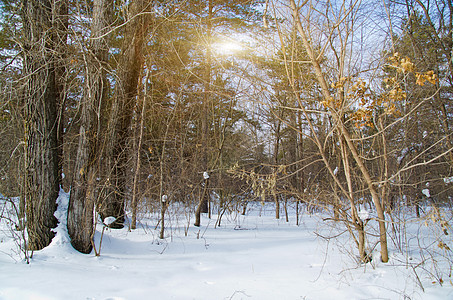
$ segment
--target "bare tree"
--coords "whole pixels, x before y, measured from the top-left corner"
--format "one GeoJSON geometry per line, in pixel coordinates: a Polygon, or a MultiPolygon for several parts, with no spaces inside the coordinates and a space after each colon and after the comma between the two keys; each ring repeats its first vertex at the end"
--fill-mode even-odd
{"type": "Polygon", "coordinates": [[[308,22],[312,17],[313,9],[307,5],[308,1],[298,4],[293,0],[289,0],[290,4],[294,23],[302,40],[302,44],[309,57],[312,66],[328,111],[333,120],[338,132],[340,139],[344,141],[344,146],[348,153],[342,155],[346,173],[347,172],[348,161],[344,159],[351,155],[358,167],[363,179],[366,183],[376,210],[378,216],[379,230],[381,249],[381,258],[383,262],[388,262],[387,238],[383,205],[369,170],[367,167],[363,158],[360,154],[343,117],[344,113],[344,109],[350,105],[344,97],[343,90],[339,89],[337,94],[333,94],[320,61],[323,52],[330,46],[334,53],[336,59],[338,71],[337,76],[339,82],[344,77],[347,70],[347,56],[349,44],[352,37],[353,31],[354,12],[357,10],[358,6],[357,2],[348,3],[344,2],[337,7],[338,3],[334,4],[329,2],[317,11],[327,27],[325,27],[327,39],[317,52],[313,43],[315,39],[309,25],[302,22],[302,15],[308,22]],[[324,12],[320,12],[323,8],[324,12]]]}

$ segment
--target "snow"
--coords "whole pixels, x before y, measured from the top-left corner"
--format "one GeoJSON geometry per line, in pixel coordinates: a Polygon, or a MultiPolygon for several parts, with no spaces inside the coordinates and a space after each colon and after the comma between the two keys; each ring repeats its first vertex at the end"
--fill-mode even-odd
{"type": "Polygon", "coordinates": [[[112,216],[108,216],[110,217],[106,217],[103,221],[103,225],[104,224],[107,226],[109,226],[116,221],[116,218],[112,216]]]}
{"type": "Polygon", "coordinates": [[[203,172],[203,178],[206,180],[210,178],[209,174],[207,173],[209,172],[203,172]]]}
{"type": "Polygon", "coordinates": [[[430,190],[428,189],[423,189],[422,191],[423,195],[424,195],[428,198],[430,198],[430,190]]]}
{"type": "Polygon", "coordinates": [[[370,212],[367,210],[362,208],[358,213],[359,218],[363,221],[370,219],[370,212]]]}
{"type": "MultiPolygon", "coordinates": [[[[389,264],[380,263],[378,252],[373,251],[373,261],[365,266],[357,261],[355,245],[346,234],[330,239],[345,230],[340,224],[326,221],[326,213],[303,214],[300,219],[300,226],[296,225],[294,207],[289,207],[291,221],[276,220],[273,203],[250,203],[245,217],[235,212],[223,216],[221,227],[213,228],[218,216],[214,213],[211,220],[203,216],[201,228],[190,226],[185,236],[188,214],[183,206],[173,203],[168,209],[168,227],[164,241],[157,238],[160,228],[156,228],[158,213],[142,219],[137,230],[130,231],[126,228],[117,230],[107,228],[103,237],[101,255],[97,257],[92,253],[87,255],[79,253],[71,247],[65,228],[68,194],[60,193],[59,208],[56,214],[60,221],[52,244],[40,251],[35,251],[29,265],[22,261],[4,219],[0,223],[0,300],[33,299],[117,299],[334,299],[453,299],[453,286],[447,277],[442,287],[428,273],[423,271],[415,247],[410,258],[413,262],[409,268],[405,262],[410,259],[391,247],[389,264]],[[421,281],[424,291],[420,287],[414,269],[421,281]]],[[[98,226],[95,238],[98,244],[102,226],[98,226]]],[[[430,229],[431,227],[414,227],[411,232],[430,229]]],[[[409,239],[408,247],[418,243],[409,239]]],[[[432,265],[426,264],[424,268],[431,271],[432,265]]],[[[435,263],[445,267],[441,259],[435,263]]],[[[415,226],[414,221],[408,225],[415,226]]]]}
{"type": "Polygon", "coordinates": [[[340,168],[336,167],[333,172],[335,176],[336,175],[337,175],[339,169],[340,168]]]}
{"type": "Polygon", "coordinates": [[[409,149],[408,148],[404,148],[403,150],[402,148],[401,154],[397,159],[398,164],[402,163],[401,162],[409,151],[409,149]]]}
{"type": "Polygon", "coordinates": [[[446,185],[447,184],[453,183],[453,177],[445,177],[447,178],[443,178],[443,179],[446,185]]]}

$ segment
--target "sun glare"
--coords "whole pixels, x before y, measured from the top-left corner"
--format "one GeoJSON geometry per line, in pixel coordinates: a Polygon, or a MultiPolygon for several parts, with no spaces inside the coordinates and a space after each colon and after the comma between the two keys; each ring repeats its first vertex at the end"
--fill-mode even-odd
{"type": "Polygon", "coordinates": [[[232,55],[243,50],[243,48],[240,43],[237,42],[232,40],[225,40],[227,41],[223,41],[216,43],[213,44],[213,48],[215,52],[221,55],[232,55]]]}

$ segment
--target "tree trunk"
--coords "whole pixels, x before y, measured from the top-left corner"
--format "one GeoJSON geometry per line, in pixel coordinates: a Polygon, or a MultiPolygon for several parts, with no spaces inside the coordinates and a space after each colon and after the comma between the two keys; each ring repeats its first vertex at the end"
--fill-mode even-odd
{"type": "Polygon", "coordinates": [[[133,114],[143,62],[143,55],[142,50],[145,36],[148,29],[145,15],[136,16],[145,10],[145,0],[138,0],[130,3],[128,21],[125,30],[121,56],[118,67],[118,73],[114,97],[109,117],[106,147],[105,152],[105,160],[103,173],[105,185],[102,198],[102,201],[98,207],[99,212],[102,219],[112,216],[117,220],[110,225],[111,228],[123,228],[125,219],[125,201],[127,189],[128,166],[127,162],[129,129],[133,114]]]}
{"type": "Polygon", "coordinates": [[[377,191],[374,185],[368,170],[364,164],[362,159],[358,153],[357,150],[343,124],[342,124],[341,128],[342,132],[350,151],[362,174],[368,187],[370,193],[377,213],[378,219],[380,238],[381,254],[381,258],[382,262],[388,262],[388,256],[387,235],[385,223],[385,216],[383,206],[381,202],[377,191]]]}
{"type": "MultiPolygon", "coordinates": [[[[279,158],[278,156],[280,151],[281,133],[281,125],[283,117],[283,109],[280,109],[280,114],[277,118],[276,135],[275,139],[274,152],[274,158],[273,156],[274,164],[275,166],[273,171],[276,173],[279,165],[279,158]]],[[[273,196],[275,204],[275,217],[276,219],[280,219],[280,204],[276,189],[277,189],[277,184],[275,184],[271,192],[273,196]]]]}
{"type": "Polygon", "coordinates": [[[58,91],[55,71],[58,58],[56,54],[57,45],[59,41],[52,22],[57,16],[53,16],[51,0],[40,1],[30,0],[23,2],[22,12],[24,39],[24,75],[28,78],[25,86],[26,108],[26,171],[25,178],[26,182],[25,189],[27,224],[29,239],[28,244],[30,250],[39,250],[49,245],[55,233],[51,230],[57,226],[57,220],[54,215],[57,207],[56,201],[59,191],[60,178],[58,133],[59,126],[57,117],[58,99],[58,91]]]}
{"type": "Polygon", "coordinates": [[[280,202],[277,194],[275,193],[277,192],[273,192],[273,196],[275,204],[275,217],[276,219],[280,219],[280,202]]]}
{"type": "Polygon", "coordinates": [[[161,198],[161,227],[159,235],[160,240],[165,238],[165,215],[168,205],[167,198],[161,198]]]}
{"type": "Polygon", "coordinates": [[[420,216],[420,206],[418,202],[418,200],[415,204],[416,217],[419,218],[420,218],[421,214],[420,216]]]}
{"type": "Polygon", "coordinates": [[[360,258],[363,263],[367,263],[371,261],[371,257],[367,254],[365,245],[366,246],[365,241],[366,243],[365,236],[365,231],[362,221],[361,224],[356,224],[356,228],[358,233],[358,246],[360,258]]]}
{"type": "MultiPolygon", "coordinates": [[[[342,121],[336,111],[330,108],[331,114],[338,126],[340,133],[343,137],[349,150],[358,166],[359,169],[367,185],[373,201],[378,217],[380,236],[381,256],[382,262],[388,262],[388,256],[387,237],[385,223],[385,217],[382,205],[377,192],[367,168],[364,163],[362,158],[357,151],[356,147],[351,138],[350,134],[342,121]]],[[[321,68],[321,66],[314,52],[309,39],[302,25],[299,15],[299,9],[296,5],[294,0],[290,0],[293,15],[297,29],[302,39],[302,42],[306,51],[309,56],[315,72],[316,79],[320,85],[323,96],[326,100],[331,99],[330,90],[321,68]]]]}
{"type": "Polygon", "coordinates": [[[72,246],[77,250],[83,253],[90,253],[92,249],[91,237],[94,231],[93,214],[95,201],[95,185],[98,172],[96,168],[98,159],[97,155],[99,147],[98,142],[100,121],[99,117],[101,113],[100,108],[106,97],[108,90],[108,83],[106,79],[105,65],[108,63],[108,45],[105,38],[98,38],[108,30],[109,22],[111,15],[111,8],[113,4],[111,0],[94,0],[93,7],[93,21],[91,31],[92,37],[91,48],[92,52],[87,59],[88,63],[86,67],[87,72],[86,77],[86,84],[84,94],[81,105],[81,122],[79,132],[79,140],[69,203],[67,225],[72,246]]]}
{"type": "MultiPolygon", "coordinates": [[[[208,172],[208,165],[209,163],[208,152],[210,125],[210,119],[209,115],[211,100],[211,87],[212,65],[211,67],[212,54],[210,46],[212,38],[212,26],[213,10],[214,8],[212,0],[208,0],[208,13],[206,35],[206,40],[209,45],[206,50],[206,60],[204,82],[204,89],[203,108],[201,127],[202,133],[201,166],[203,172],[208,172]]],[[[208,201],[206,197],[207,180],[205,180],[205,186],[199,200],[195,215],[196,219],[194,226],[200,226],[201,218],[201,213],[205,213],[209,212],[208,201]]]]}
{"type": "Polygon", "coordinates": [[[348,190],[351,209],[351,218],[358,235],[358,249],[361,261],[365,263],[370,262],[370,258],[366,252],[366,247],[365,243],[366,239],[366,235],[364,222],[359,218],[356,206],[355,206],[353,189],[352,182],[352,173],[349,160],[348,154],[345,143],[343,137],[339,135],[340,152],[343,165],[344,169],[344,173],[347,183],[348,190]]]}
{"type": "MultiPolygon", "coordinates": [[[[147,86],[145,82],[144,91],[145,89],[145,94],[141,101],[139,100],[137,107],[137,115],[136,125],[134,131],[135,138],[134,139],[135,152],[134,153],[135,157],[134,158],[135,161],[134,166],[134,177],[132,187],[132,191],[131,208],[132,212],[131,223],[131,229],[136,229],[137,223],[137,210],[139,194],[140,169],[141,167],[141,154],[142,142],[144,133],[146,104],[146,92],[147,86]],[[140,110],[140,114],[138,114],[140,110]]],[[[148,74],[145,79],[146,83],[148,80],[148,74]]]]}
{"type": "Polygon", "coordinates": [[[196,219],[194,225],[195,226],[199,227],[201,224],[201,213],[203,212],[203,208],[206,202],[206,198],[208,197],[207,192],[209,182],[209,178],[210,177],[206,178],[205,177],[203,190],[200,198],[200,202],[196,210],[195,215],[196,219]]]}
{"type": "Polygon", "coordinates": [[[67,52],[67,46],[69,22],[69,16],[68,12],[69,8],[69,4],[68,0],[54,0],[54,16],[53,20],[56,31],[56,49],[59,60],[57,61],[55,67],[57,107],[57,122],[58,126],[57,131],[58,147],[60,184],[63,188],[63,168],[64,156],[63,152],[64,138],[64,116],[66,101],[66,88],[67,74],[66,70],[67,52]]]}

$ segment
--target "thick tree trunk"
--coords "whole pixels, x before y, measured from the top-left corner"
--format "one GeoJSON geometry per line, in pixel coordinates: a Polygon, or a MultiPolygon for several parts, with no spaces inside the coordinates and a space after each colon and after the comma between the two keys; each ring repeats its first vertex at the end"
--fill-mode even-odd
{"type": "Polygon", "coordinates": [[[59,59],[56,63],[55,67],[57,107],[57,122],[58,126],[57,130],[58,148],[60,175],[60,184],[63,188],[63,168],[64,156],[63,152],[64,138],[64,116],[66,101],[66,88],[67,74],[66,70],[67,50],[68,31],[69,23],[69,16],[68,12],[69,6],[68,0],[54,0],[54,11],[55,9],[53,20],[56,31],[56,52],[59,59]]]}
{"type": "Polygon", "coordinates": [[[105,178],[105,186],[102,201],[98,207],[101,218],[112,216],[117,220],[109,226],[113,228],[121,228],[124,226],[125,214],[125,201],[127,189],[128,165],[127,161],[129,130],[133,114],[137,94],[140,75],[143,64],[143,57],[142,50],[145,36],[148,29],[145,15],[136,16],[145,10],[146,4],[144,0],[138,0],[130,3],[128,22],[125,29],[122,54],[119,63],[117,81],[115,89],[115,96],[112,104],[108,126],[105,163],[103,163],[104,169],[103,174],[105,178]]]}
{"type": "MultiPolygon", "coordinates": [[[[146,91],[147,87],[145,83],[145,95],[137,106],[137,114],[140,110],[142,112],[137,115],[136,125],[134,131],[135,138],[134,139],[134,175],[132,187],[131,212],[132,213],[131,220],[131,229],[136,229],[137,223],[137,210],[139,195],[139,188],[141,161],[141,154],[142,142],[144,133],[146,104],[146,91]]],[[[148,76],[145,79],[146,82],[148,80],[148,76]]],[[[161,162],[162,165],[162,159],[161,162]]]]}
{"type": "Polygon", "coordinates": [[[96,168],[98,159],[97,155],[99,147],[98,142],[100,121],[99,117],[101,113],[100,109],[107,93],[108,85],[106,78],[105,66],[108,62],[108,45],[105,38],[99,38],[108,29],[111,13],[111,8],[113,4],[111,0],[94,0],[93,7],[92,27],[91,31],[92,37],[91,47],[92,53],[88,54],[86,70],[87,70],[85,90],[81,105],[81,123],[79,131],[79,141],[69,203],[67,224],[69,236],[71,237],[71,243],[75,249],[83,253],[90,253],[92,249],[92,243],[91,239],[94,230],[93,215],[95,200],[95,182],[97,175],[97,170],[96,168]]]}
{"type": "Polygon", "coordinates": [[[25,188],[27,227],[29,238],[28,245],[30,250],[39,250],[49,245],[55,233],[51,230],[57,226],[57,220],[54,215],[57,207],[56,201],[59,191],[60,177],[59,156],[57,108],[58,102],[55,66],[57,62],[56,51],[58,41],[52,21],[52,1],[48,0],[44,1],[31,0],[23,2],[22,11],[24,39],[24,74],[27,79],[25,88],[26,106],[26,161],[25,188]]]}

